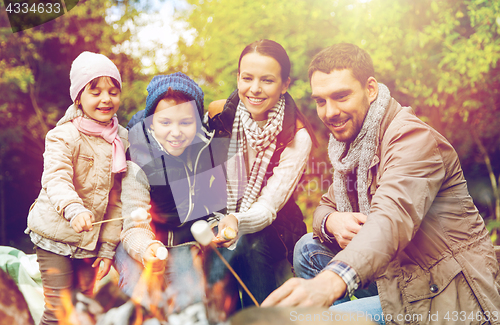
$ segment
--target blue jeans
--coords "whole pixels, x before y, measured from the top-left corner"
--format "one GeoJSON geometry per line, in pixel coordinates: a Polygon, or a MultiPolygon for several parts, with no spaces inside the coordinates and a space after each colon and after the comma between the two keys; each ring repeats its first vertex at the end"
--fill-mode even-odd
{"type": "MultiPolygon", "coordinates": [[[[152,303],[159,308],[168,308],[168,313],[180,311],[191,305],[204,301],[207,296],[212,298],[211,304],[215,304],[214,308],[219,308],[217,298],[221,299],[230,296],[232,304],[228,311],[229,315],[239,307],[238,290],[234,279],[217,256],[208,248],[203,251],[203,258],[195,246],[179,246],[168,249],[167,267],[163,276],[163,287],[154,289],[162,294],[160,300],[153,298],[150,292],[142,298],[141,304],[149,308],[152,303]],[[217,294],[221,297],[212,297],[217,294]]],[[[119,274],[119,285],[123,292],[129,296],[133,295],[144,269],[143,265],[131,257],[125,250],[121,242],[116,250],[115,259],[115,266],[119,274]]],[[[221,253],[229,260],[232,253],[226,249],[220,249],[221,253]]]]}
{"type": "MultiPolygon", "coordinates": [[[[312,238],[312,232],[305,235],[296,243],[294,251],[294,269],[297,276],[307,279],[313,278],[324,269],[331,260],[342,249],[336,244],[322,243],[317,239],[312,238]]],[[[372,320],[376,321],[382,313],[380,302],[377,289],[375,282],[371,282],[365,289],[359,289],[354,292],[354,296],[359,299],[352,301],[347,297],[337,300],[330,309],[336,311],[363,312],[368,317],[373,316],[372,320]]]]}
{"type": "MultiPolygon", "coordinates": [[[[258,232],[244,235],[239,239],[235,252],[235,256],[231,263],[236,272],[255,298],[259,304],[271,293],[278,287],[275,271],[276,263],[286,260],[286,249],[275,228],[271,226],[269,226],[258,232]]],[[[241,290],[243,308],[255,306],[249,295],[243,290],[241,290]]]]}

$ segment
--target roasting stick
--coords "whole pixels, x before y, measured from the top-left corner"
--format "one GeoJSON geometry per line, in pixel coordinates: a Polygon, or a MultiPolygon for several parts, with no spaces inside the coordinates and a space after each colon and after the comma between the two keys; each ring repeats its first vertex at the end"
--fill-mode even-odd
{"type": "Polygon", "coordinates": [[[125,219],[125,217],[121,217],[119,218],[109,219],[96,222],[95,222],[90,225],[95,225],[109,222],[121,220],[125,219]]]}
{"type": "MultiPolygon", "coordinates": [[[[143,208],[138,208],[132,212],[130,216],[133,220],[138,222],[142,221],[146,221],[148,217],[148,215],[147,211],[143,208]]],[[[118,218],[110,219],[95,222],[90,225],[94,225],[115,221],[122,220],[126,218],[127,217],[122,217],[118,218]]]]}
{"type": "MultiPolygon", "coordinates": [[[[214,235],[208,223],[204,220],[199,220],[194,223],[191,227],[191,231],[193,235],[197,242],[204,246],[210,246],[217,254],[222,261],[230,271],[245,291],[250,297],[256,306],[259,307],[259,304],[255,298],[251,293],[244,283],[227,261],[221,254],[217,249],[215,245],[212,241],[214,235]]],[[[229,234],[225,228],[223,232],[226,239],[232,239],[227,236],[233,234],[229,234]]],[[[231,229],[233,233],[235,231],[231,229]]]]}

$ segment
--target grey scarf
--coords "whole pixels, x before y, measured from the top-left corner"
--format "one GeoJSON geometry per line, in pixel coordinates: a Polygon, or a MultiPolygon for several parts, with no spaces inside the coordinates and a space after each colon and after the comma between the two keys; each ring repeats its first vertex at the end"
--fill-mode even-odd
{"type": "Polygon", "coordinates": [[[368,170],[371,162],[375,154],[378,144],[377,136],[383,116],[391,98],[388,88],[384,84],[378,83],[379,91],[376,100],[371,104],[364,120],[362,128],[355,139],[350,145],[347,155],[341,159],[340,158],[346,148],[346,143],[337,141],[331,133],[330,136],[328,151],[329,157],[333,166],[334,170],[333,180],[334,192],[338,212],[352,212],[353,208],[348,198],[347,191],[347,179],[346,174],[352,171],[357,167],[357,181],[358,203],[360,212],[366,215],[369,215],[370,205],[368,197],[368,170]]]}
{"type": "Polygon", "coordinates": [[[241,212],[246,212],[257,198],[262,188],[262,186],[268,166],[276,148],[277,138],[278,134],[282,131],[282,126],[284,117],[285,101],[283,94],[274,107],[269,111],[266,125],[261,129],[250,115],[244,104],[240,101],[235,116],[229,150],[229,157],[233,157],[227,161],[227,173],[228,177],[227,184],[228,199],[227,208],[228,213],[241,212]],[[246,169],[245,165],[247,153],[247,143],[258,152],[253,164],[249,170],[250,175],[247,180],[245,173],[246,169]],[[237,201],[242,198],[241,202],[237,201]]]}

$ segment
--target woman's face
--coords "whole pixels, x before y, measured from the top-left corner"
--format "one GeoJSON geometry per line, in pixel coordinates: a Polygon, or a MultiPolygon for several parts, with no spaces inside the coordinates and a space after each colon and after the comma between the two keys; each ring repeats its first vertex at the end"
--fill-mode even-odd
{"type": "Polygon", "coordinates": [[[238,93],[240,99],[248,110],[255,121],[267,120],[269,110],[273,108],[278,101],[281,94],[284,94],[287,90],[290,82],[290,78],[284,81],[281,78],[281,65],[272,57],[259,54],[260,53],[247,53],[241,60],[238,76],[238,93]]]}

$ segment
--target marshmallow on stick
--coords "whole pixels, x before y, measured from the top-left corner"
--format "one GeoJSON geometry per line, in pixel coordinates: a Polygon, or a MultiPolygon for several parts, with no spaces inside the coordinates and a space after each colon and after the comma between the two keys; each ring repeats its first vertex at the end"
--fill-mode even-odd
{"type": "Polygon", "coordinates": [[[222,236],[224,239],[229,241],[230,240],[234,239],[236,236],[237,235],[235,230],[234,229],[230,227],[227,227],[222,230],[222,236]]]}
{"type": "Polygon", "coordinates": [[[192,224],[191,229],[193,236],[197,242],[204,246],[208,246],[212,241],[214,237],[212,230],[208,224],[207,221],[203,220],[199,220],[192,224]]]}
{"type": "MultiPolygon", "coordinates": [[[[138,208],[132,212],[130,216],[135,222],[147,221],[148,218],[148,214],[145,208],[138,208]]],[[[92,225],[100,224],[115,221],[122,220],[126,218],[124,217],[120,217],[122,218],[117,218],[104,220],[92,223],[92,225]]]]}
{"type": "MultiPolygon", "coordinates": [[[[204,246],[210,246],[215,252],[230,271],[243,288],[253,301],[256,306],[259,307],[259,304],[246,286],[241,279],[230,265],[218,250],[212,241],[215,237],[209,224],[204,220],[197,220],[191,227],[191,231],[195,240],[199,243],[204,246]]],[[[234,232],[234,230],[228,227],[225,230],[229,228],[234,232]]]]}
{"type": "Polygon", "coordinates": [[[156,251],[156,257],[161,260],[166,260],[166,259],[168,255],[168,251],[165,247],[161,246],[156,251]]]}

